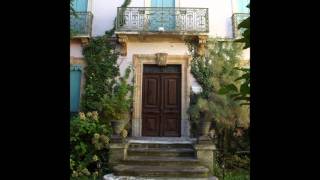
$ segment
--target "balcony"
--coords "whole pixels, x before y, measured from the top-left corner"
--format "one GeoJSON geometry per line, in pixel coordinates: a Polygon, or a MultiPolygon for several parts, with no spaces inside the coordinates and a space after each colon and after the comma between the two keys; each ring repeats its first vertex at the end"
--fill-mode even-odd
{"type": "Polygon", "coordinates": [[[244,20],[250,16],[250,14],[248,13],[235,13],[232,15],[233,27],[233,36],[235,39],[239,39],[242,38],[242,34],[244,30],[245,29],[238,29],[238,25],[244,20]]]}
{"type": "Polygon", "coordinates": [[[74,38],[90,38],[91,36],[92,26],[92,22],[93,16],[91,12],[76,12],[76,16],[70,15],[70,27],[72,30],[74,34],[74,38]]]}
{"type": "Polygon", "coordinates": [[[116,33],[155,33],[155,34],[159,33],[186,34],[194,34],[209,33],[209,23],[208,8],[186,8],[164,7],[118,7],[117,12],[116,33]]]}

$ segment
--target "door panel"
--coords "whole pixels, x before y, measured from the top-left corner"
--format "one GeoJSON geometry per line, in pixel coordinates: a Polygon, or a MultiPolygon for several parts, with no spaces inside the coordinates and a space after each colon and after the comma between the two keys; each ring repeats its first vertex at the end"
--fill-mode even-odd
{"type": "Polygon", "coordinates": [[[145,65],[144,68],[143,78],[142,107],[142,136],[180,136],[181,118],[181,75],[180,70],[182,68],[173,66],[161,67],[154,65],[145,65]]]}
{"type": "Polygon", "coordinates": [[[159,109],[160,103],[160,83],[159,79],[160,79],[159,75],[152,75],[145,78],[143,83],[145,84],[144,88],[145,96],[146,96],[143,103],[145,108],[154,108],[159,109]]]}
{"type": "Polygon", "coordinates": [[[177,93],[178,95],[179,86],[178,88],[179,83],[177,82],[181,79],[178,79],[179,77],[171,75],[164,75],[163,79],[164,91],[165,94],[164,95],[165,98],[164,101],[165,108],[178,108],[179,102],[177,101],[181,98],[178,98],[177,93]]]}
{"type": "Polygon", "coordinates": [[[164,74],[162,77],[163,97],[163,101],[162,106],[163,104],[163,122],[162,120],[163,126],[163,135],[166,136],[179,136],[180,134],[180,114],[181,110],[180,106],[181,102],[181,96],[180,92],[181,92],[180,84],[181,80],[180,78],[180,74],[164,74]]]}
{"type": "Polygon", "coordinates": [[[152,74],[144,77],[143,82],[143,98],[142,119],[143,127],[142,131],[144,136],[159,136],[160,134],[160,118],[161,114],[160,85],[160,77],[161,76],[152,74]]]}
{"type": "Polygon", "coordinates": [[[170,137],[170,136],[175,137],[180,136],[180,117],[178,113],[165,113],[163,120],[163,133],[162,131],[163,136],[170,137]]]}
{"type": "Polygon", "coordinates": [[[160,113],[144,113],[142,117],[143,119],[143,124],[142,128],[143,136],[159,136],[160,134],[160,113]]]}

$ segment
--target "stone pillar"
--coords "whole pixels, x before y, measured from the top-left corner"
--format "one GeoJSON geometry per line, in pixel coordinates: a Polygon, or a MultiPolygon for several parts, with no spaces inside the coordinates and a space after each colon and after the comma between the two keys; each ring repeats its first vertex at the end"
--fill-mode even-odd
{"type": "Polygon", "coordinates": [[[114,167],[112,166],[118,165],[121,160],[125,160],[127,157],[127,155],[128,143],[110,143],[109,148],[109,164],[112,169],[114,167]]]}
{"type": "Polygon", "coordinates": [[[215,162],[214,151],[216,148],[214,144],[210,143],[211,144],[207,143],[209,144],[195,144],[194,149],[195,147],[197,159],[199,160],[200,164],[201,164],[209,168],[211,174],[213,174],[213,163],[215,162]]]}

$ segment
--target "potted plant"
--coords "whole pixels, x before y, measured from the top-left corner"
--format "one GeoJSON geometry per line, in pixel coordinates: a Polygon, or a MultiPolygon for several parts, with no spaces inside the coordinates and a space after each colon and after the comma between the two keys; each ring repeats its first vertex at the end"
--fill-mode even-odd
{"type": "Polygon", "coordinates": [[[130,118],[130,113],[132,101],[132,97],[128,95],[131,90],[132,90],[132,86],[127,83],[127,80],[129,76],[130,72],[130,68],[127,68],[126,73],[124,77],[120,77],[118,82],[114,88],[113,89],[113,93],[110,95],[105,94],[101,100],[101,110],[104,114],[105,117],[109,120],[110,120],[114,135],[120,135],[121,131],[124,129],[130,118]]]}
{"type": "Polygon", "coordinates": [[[188,111],[188,114],[189,112],[192,123],[196,125],[196,127],[194,130],[194,135],[201,139],[208,139],[211,125],[212,124],[214,115],[212,109],[210,109],[210,104],[207,99],[202,98],[199,94],[193,94],[191,97],[191,105],[188,111]]]}

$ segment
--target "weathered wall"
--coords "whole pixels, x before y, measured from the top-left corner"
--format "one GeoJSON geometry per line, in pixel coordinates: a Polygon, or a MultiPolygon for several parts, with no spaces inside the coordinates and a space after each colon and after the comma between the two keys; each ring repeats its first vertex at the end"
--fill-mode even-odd
{"type": "MultiPolygon", "coordinates": [[[[125,69],[130,65],[132,65],[132,58],[134,54],[152,54],[159,53],[164,52],[162,53],[167,53],[170,55],[188,55],[188,49],[184,42],[129,42],[127,46],[127,56],[120,56],[118,59],[118,63],[120,66],[120,71],[121,75],[124,75],[125,69]]],[[[191,79],[192,85],[191,83],[192,89],[196,91],[199,90],[200,86],[193,77],[191,74],[191,79]]]]}
{"type": "MultiPolygon", "coordinates": [[[[209,27],[210,31],[209,34],[210,36],[232,38],[232,23],[231,19],[232,13],[232,0],[176,0],[176,7],[188,7],[209,8],[209,27]]],[[[121,6],[124,0],[92,0],[92,12],[94,16],[93,21],[93,31],[92,29],[93,36],[103,35],[105,31],[111,29],[113,25],[114,18],[116,17],[117,7],[121,6]]],[[[130,7],[146,7],[150,6],[150,0],[133,0],[129,6],[130,7]]]]}
{"type": "MultiPolygon", "coordinates": [[[[209,36],[213,37],[232,38],[232,22],[231,17],[233,12],[236,12],[235,3],[236,5],[236,0],[176,0],[176,7],[190,7],[209,8],[209,36]]],[[[160,52],[165,52],[170,54],[181,55],[188,54],[187,47],[183,42],[179,43],[174,43],[167,41],[169,42],[154,42],[150,43],[136,42],[128,42],[128,53],[126,57],[119,56],[118,62],[120,66],[121,74],[123,74],[126,67],[132,63],[132,54],[152,54],[160,52]]],[[[92,10],[93,16],[92,36],[104,35],[105,31],[111,29],[117,12],[117,7],[121,6],[124,0],[89,0],[88,10],[92,10]]],[[[82,52],[82,47],[79,42],[70,43],[70,56],[77,57],[83,57],[82,52]]],[[[150,6],[150,0],[132,0],[130,7],[141,7],[150,6]]],[[[191,77],[193,91],[199,91],[200,87],[199,85],[193,77],[191,77]]],[[[250,50],[248,49],[244,51],[243,59],[249,59],[250,50]]]]}
{"type": "Polygon", "coordinates": [[[80,42],[76,41],[74,42],[70,42],[70,56],[75,57],[83,57],[82,51],[82,47],[80,42]]]}

